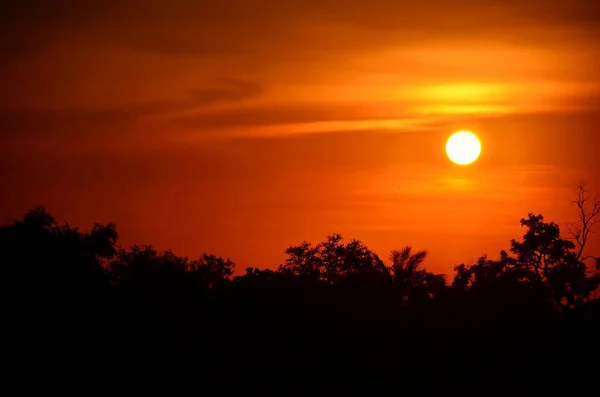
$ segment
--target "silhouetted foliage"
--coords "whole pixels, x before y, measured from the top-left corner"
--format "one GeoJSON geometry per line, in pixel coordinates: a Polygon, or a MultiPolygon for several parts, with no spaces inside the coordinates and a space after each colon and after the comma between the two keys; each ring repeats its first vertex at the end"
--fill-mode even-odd
{"type": "Polygon", "coordinates": [[[262,393],[277,380],[300,386],[330,384],[338,391],[356,391],[352,382],[365,381],[371,394],[379,387],[417,387],[424,395],[434,390],[448,392],[454,384],[462,392],[478,383],[493,384],[500,375],[504,384],[523,384],[516,374],[527,373],[527,382],[538,387],[556,369],[570,365],[588,358],[596,345],[583,345],[582,338],[596,338],[594,328],[600,318],[597,300],[589,304],[591,293],[600,283],[600,273],[588,275],[578,244],[561,237],[559,226],[533,213],[520,221],[525,230],[522,240],[511,240],[509,251],[501,251],[497,260],[482,256],[473,265],[458,264],[450,286],[444,276],[425,269],[426,251],[414,251],[410,245],[390,253],[388,266],[360,240],[344,242],[340,234],[332,234],[316,246],[306,242],[287,248],[285,263],[274,269],[247,268],[235,278],[233,261],[207,253],[195,259],[158,251],[149,244],[118,248],[115,224],[95,224],[88,233],[58,222],[40,206],[27,213],[22,220],[0,227],[0,263],[4,277],[4,290],[8,293],[7,328],[16,350],[15,357],[62,357],[91,374],[107,369],[89,370],[108,360],[113,367],[124,364],[144,371],[145,379],[164,378],[171,368],[179,379],[193,380],[203,390],[224,388],[218,378],[231,373],[233,365],[244,369],[242,374],[230,375],[228,382],[241,384],[246,392],[256,383],[262,393]],[[337,376],[344,378],[344,384],[337,383],[337,376]]]}
{"type": "Polygon", "coordinates": [[[0,227],[0,262],[12,286],[21,290],[31,289],[35,290],[44,289],[57,290],[64,294],[71,292],[87,293],[91,290],[105,287],[109,282],[103,263],[115,254],[115,245],[118,237],[114,224],[102,225],[96,223],[90,232],[85,233],[67,225],[59,225],[51,215],[47,213],[43,207],[37,207],[26,214],[21,221],[17,221],[13,224],[0,227]]]}
{"type": "Polygon", "coordinates": [[[411,246],[405,246],[401,251],[392,251],[390,255],[390,259],[392,263],[391,269],[393,277],[393,281],[394,291],[397,301],[404,305],[427,301],[433,298],[443,292],[446,285],[445,276],[432,273],[420,268],[427,254],[426,251],[420,251],[413,253],[411,246]]]}
{"type": "Polygon", "coordinates": [[[303,242],[299,245],[290,247],[285,251],[288,256],[285,264],[280,266],[280,271],[290,273],[304,280],[313,281],[320,281],[332,284],[355,277],[384,278],[388,276],[388,270],[378,256],[361,242],[357,240],[353,240],[346,244],[342,243],[342,235],[334,234],[327,237],[325,241],[313,246],[307,242],[303,242]]]}
{"type": "Polygon", "coordinates": [[[551,300],[557,307],[563,309],[572,308],[588,301],[590,294],[600,285],[600,278],[596,275],[588,277],[585,264],[579,260],[574,242],[561,238],[559,226],[552,222],[544,222],[543,216],[529,213],[528,218],[521,220],[521,225],[527,228],[522,240],[511,240],[510,254],[504,251],[501,252],[499,260],[493,261],[483,257],[474,265],[468,267],[461,265],[455,268],[456,274],[452,286],[464,292],[470,289],[480,289],[491,290],[503,284],[506,291],[529,290],[529,294],[538,298],[551,300]]]}
{"type": "Polygon", "coordinates": [[[194,281],[196,287],[204,289],[211,289],[230,280],[233,274],[234,264],[231,260],[212,255],[204,254],[197,260],[189,260],[189,258],[176,256],[170,251],[159,253],[150,245],[135,245],[127,249],[121,249],[116,252],[108,267],[115,283],[119,284],[130,283],[147,283],[151,284],[164,283],[185,279],[194,281]]]}

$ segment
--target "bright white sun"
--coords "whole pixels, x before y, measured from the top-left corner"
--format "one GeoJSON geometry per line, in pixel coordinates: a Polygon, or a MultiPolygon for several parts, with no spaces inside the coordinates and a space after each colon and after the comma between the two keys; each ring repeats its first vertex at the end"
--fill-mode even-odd
{"type": "Polygon", "coordinates": [[[481,152],[481,145],[477,136],[470,132],[465,131],[461,131],[453,134],[448,140],[446,144],[446,152],[450,160],[457,164],[466,165],[474,162],[479,156],[481,152]]]}

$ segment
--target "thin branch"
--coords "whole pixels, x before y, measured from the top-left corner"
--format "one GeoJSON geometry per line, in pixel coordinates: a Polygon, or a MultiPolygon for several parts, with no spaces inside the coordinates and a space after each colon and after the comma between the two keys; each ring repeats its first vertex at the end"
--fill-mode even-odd
{"type": "Polygon", "coordinates": [[[596,197],[590,205],[590,201],[591,197],[588,190],[585,182],[579,182],[579,184],[570,186],[574,193],[572,204],[576,205],[577,209],[578,221],[571,223],[567,223],[567,228],[570,234],[574,239],[577,246],[577,259],[583,261],[590,258],[589,256],[585,257],[583,255],[588,239],[590,233],[593,233],[595,227],[600,221],[599,217],[600,211],[600,198],[596,197]]]}

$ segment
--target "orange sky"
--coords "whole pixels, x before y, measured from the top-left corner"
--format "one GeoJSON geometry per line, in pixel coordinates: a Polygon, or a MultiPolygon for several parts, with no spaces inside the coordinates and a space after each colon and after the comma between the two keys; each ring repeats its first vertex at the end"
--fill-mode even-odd
{"type": "MultiPolygon", "coordinates": [[[[599,161],[600,133],[600,10],[595,1],[499,1],[299,0],[43,1],[10,4],[0,15],[0,218],[4,223],[40,203],[59,219],[87,228],[95,221],[117,223],[122,243],[147,243],[193,257],[205,251],[231,257],[240,266],[273,267],[283,260],[285,247],[303,240],[318,242],[333,231],[363,241],[382,256],[406,244],[430,250],[429,267],[436,271],[450,272],[450,266],[507,248],[509,240],[522,235],[518,221],[531,210],[559,222],[573,218],[567,185],[583,178],[600,194],[599,161]],[[481,137],[483,149],[481,160],[467,168],[450,164],[443,150],[448,135],[458,129],[470,129],[481,137]]],[[[594,252],[600,252],[600,240],[595,235],[594,252]]]]}

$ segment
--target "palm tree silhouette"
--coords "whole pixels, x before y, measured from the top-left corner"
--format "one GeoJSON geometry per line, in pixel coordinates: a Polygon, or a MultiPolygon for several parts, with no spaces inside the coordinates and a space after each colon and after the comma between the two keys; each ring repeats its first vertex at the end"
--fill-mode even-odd
{"type": "Polygon", "coordinates": [[[427,300],[433,297],[445,287],[445,279],[443,275],[438,275],[427,271],[421,267],[427,255],[427,251],[423,250],[419,251],[413,253],[412,247],[407,245],[400,250],[393,250],[390,254],[390,259],[392,263],[392,270],[394,290],[397,298],[402,305],[407,304],[410,302],[427,300]]]}

